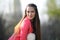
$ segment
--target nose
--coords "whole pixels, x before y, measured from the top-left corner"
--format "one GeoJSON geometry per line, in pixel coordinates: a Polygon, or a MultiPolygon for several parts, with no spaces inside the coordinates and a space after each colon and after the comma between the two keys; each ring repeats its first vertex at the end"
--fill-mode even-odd
{"type": "Polygon", "coordinates": [[[32,14],[30,11],[29,15],[31,16],[32,14]]]}

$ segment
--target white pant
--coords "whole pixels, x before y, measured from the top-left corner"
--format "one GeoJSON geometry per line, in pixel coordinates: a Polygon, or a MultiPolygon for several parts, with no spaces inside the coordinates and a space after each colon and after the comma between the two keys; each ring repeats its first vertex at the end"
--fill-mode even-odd
{"type": "Polygon", "coordinates": [[[29,33],[27,37],[27,40],[35,40],[35,34],[33,33],[29,33]]]}

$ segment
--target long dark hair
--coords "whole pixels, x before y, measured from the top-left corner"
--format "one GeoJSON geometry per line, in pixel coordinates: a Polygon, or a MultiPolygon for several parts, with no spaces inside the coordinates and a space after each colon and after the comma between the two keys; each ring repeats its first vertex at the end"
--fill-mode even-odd
{"type": "MultiPolygon", "coordinates": [[[[34,32],[36,35],[36,40],[41,40],[41,36],[40,29],[40,22],[38,13],[37,6],[34,4],[28,4],[27,7],[33,7],[35,10],[35,18],[34,18],[32,23],[34,31],[34,32]]],[[[26,16],[26,8],[25,10],[25,18],[26,16]]]]}
{"type": "MultiPolygon", "coordinates": [[[[35,13],[35,19],[34,17],[33,22],[31,22],[33,26],[34,33],[36,34],[36,40],[41,40],[41,34],[40,30],[41,32],[40,27],[40,22],[38,13],[37,6],[34,4],[28,4],[26,8],[28,7],[33,7],[35,11],[36,15],[35,13]]],[[[26,9],[25,10],[25,14],[22,18],[21,20],[18,24],[22,25],[21,24],[21,23],[27,15],[26,13],[26,9]]]]}

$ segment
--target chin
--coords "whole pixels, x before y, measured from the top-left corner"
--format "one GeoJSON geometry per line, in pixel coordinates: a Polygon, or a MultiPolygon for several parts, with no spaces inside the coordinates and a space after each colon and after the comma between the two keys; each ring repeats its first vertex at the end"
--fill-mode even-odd
{"type": "Polygon", "coordinates": [[[31,20],[34,18],[32,17],[27,17],[31,20]]]}
{"type": "Polygon", "coordinates": [[[31,21],[33,18],[30,18],[31,21]]]}
{"type": "Polygon", "coordinates": [[[33,18],[30,18],[31,21],[33,18]]]}

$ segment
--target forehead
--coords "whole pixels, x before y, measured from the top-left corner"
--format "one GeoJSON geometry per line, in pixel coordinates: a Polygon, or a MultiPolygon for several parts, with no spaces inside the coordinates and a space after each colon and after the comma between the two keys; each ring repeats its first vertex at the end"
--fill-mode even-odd
{"type": "Polygon", "coordinates": [[[33,7],[27,7],[26,10],[29,11],[35,11],[33,7]]]}

